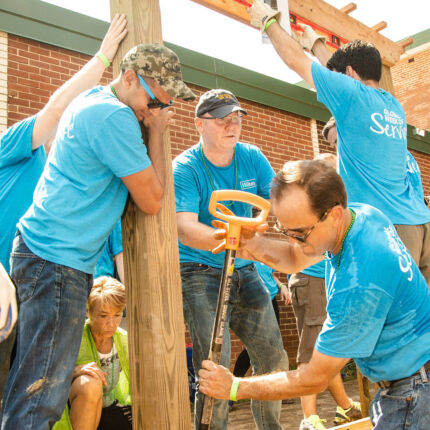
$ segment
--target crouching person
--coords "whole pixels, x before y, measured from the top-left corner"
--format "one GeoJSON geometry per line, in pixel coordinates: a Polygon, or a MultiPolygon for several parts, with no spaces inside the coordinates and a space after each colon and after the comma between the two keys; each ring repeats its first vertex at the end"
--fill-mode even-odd
{"type": "Polygon", "coordinates": [[[73,380],[70,391],[68,404],[60,421],[55,424],[54,430],[76,429],[83,430],[103,430],[118,429],[125,430],[132,429],[129,362],[127,332],[119,327],[126,301],[125,288],[120,282],[113,278],[103,276],[95,279],[87,304],[88,319],[85,324],[82,340],[76,365],[74,369],[73,380]]]}

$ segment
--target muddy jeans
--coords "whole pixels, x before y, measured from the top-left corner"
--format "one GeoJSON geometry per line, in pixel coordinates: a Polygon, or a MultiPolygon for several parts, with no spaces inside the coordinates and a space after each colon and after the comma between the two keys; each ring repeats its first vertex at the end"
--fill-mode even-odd
{"type": "MultiPolygon", "coordinates": [[[[229,369],[231,348],[228,327],[232,329],[245,345],[249,353],[254,374],[262,374],[277,370],[288,370],[288,359],[284,349],[281,336],[269,294],[257,272],[254,263],[234,271],[228,311],[226,328],[223,341],[221,363],[229,369]]],[[[208,357],[222,270],[197,263],[182,263],[181,268],[184,313],[189,329],[193,344],[193,363],[196,375],[201,367],[201,362],[208,357]]],[[[254,418],[258,429],[281,430],[282,428],[279,422],[281,405],[281,401],[252,401],[251,406],[254,418]]],[[[211,426],[211,430],[227,429],[228,413],[228,401],[222,400],[215,400],[211,426]]],[[[202,405],[202,394],[197,390],[195,405],[195,429],[200,418],[202,405]]]]}
{"type": "Polygon", "coordinates": [[[2,430],[48,430],[59,420],[66,404],[72,379],[72,375],[79,350],[85,318],[87,298],[92,284],[92,276],[71,268],[47,261],[32,253],[28,248],[20,235],[15,237],[11,259],[11,275],[17,287],[19,310],[17,329],[17,344],[16,355],[6,385],[3,400],[2,430]]]}

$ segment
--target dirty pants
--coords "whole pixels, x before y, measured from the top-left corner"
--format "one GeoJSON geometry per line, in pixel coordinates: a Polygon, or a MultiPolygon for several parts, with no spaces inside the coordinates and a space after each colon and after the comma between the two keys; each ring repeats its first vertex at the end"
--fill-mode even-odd
{"type": "Polygon", "coordinates": [[[92,285],[92,276],[71,268],[47,261],[32,253],[19,234],[15,237],[11,258],[11,275],[16,285],[19,308],[17,328],[17,344],[16,355],[7,381],[3,398],[2,430],[30,429],[47,430],[60,418],[68,397],[73,372],[80,346],[85,318],[87,298],[92,285]]]}

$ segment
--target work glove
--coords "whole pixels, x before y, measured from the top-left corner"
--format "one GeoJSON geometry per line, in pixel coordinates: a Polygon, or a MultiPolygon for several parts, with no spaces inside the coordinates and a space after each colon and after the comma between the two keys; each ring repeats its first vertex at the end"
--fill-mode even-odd
{"type": "Polygon", "coordinates": [[[298,42],[303,48],[312,53],[314,52],[312,50],[314,45],[317,40],[322,40],[323,43],[325,43],[326,38],[323,36],[315,32],[311,26],[304,24],[298,24],[304,30],[303,33],[295,32],[297,31],[292,31],[292,38],[298,42]]]}
{"type": "Polygon", "coordinates": [[[275,18],[279,23],[281,19],[281,12],[273,9],[267,4],[260,0],[255,0],[252,7],[248,9],[250,15],[251,21],[250,23],[255,27],[260,28],[261,32],[264,32],[266,24],[270,19],[275,18]]]}

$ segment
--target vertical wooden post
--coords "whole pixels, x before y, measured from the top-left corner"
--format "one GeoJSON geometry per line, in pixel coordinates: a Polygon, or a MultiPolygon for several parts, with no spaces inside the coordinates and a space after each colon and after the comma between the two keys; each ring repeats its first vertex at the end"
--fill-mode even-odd
{"type": "Polygon", "coordinates": [[[357,380],[359,391],[361,408],[363,417],[368,417],[369,415],[369,407],[372,399],[371,398],[369,387],[369,380],[361,374],[361,373],[357,367],[356,373],[357,371],[357,380]]]}
{"type": "Polygon", "coordinates": [[[395,96],[394,86],[393,84],[391,72],[391,68],[388,66],[383,64],[382,67],[382,73],[380,83],[380,87],[389,92],[391,95],[395,96]]]}
{"type": "MultiPolygon", "coordinates": [[[[166,186],[161,211],[155,216],[149,216],[143,213],[130,201],[123,219],[123,232],[125,279],[127,290],[127,315],[129,334],[130,368],[133,418],[133,428],[140,430],[175,430],[190,429],[191,423],[186,363],[184,326],[179,261],[170,142],[168,131],[164,137],[166,177],[166,186]]],[[[122,43],[113,63],[114,77],[119,73],[119,63],[126,52],[132,47],[140,43],[162,42],[160,7],[158,0],[111,0],[111,16],[118,12],[126,14],[128,22],[128,35],[122,43]]]]}

